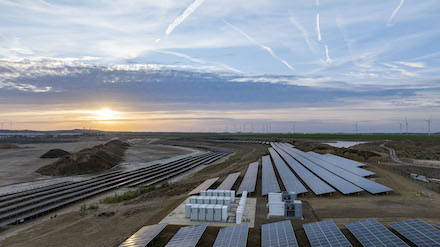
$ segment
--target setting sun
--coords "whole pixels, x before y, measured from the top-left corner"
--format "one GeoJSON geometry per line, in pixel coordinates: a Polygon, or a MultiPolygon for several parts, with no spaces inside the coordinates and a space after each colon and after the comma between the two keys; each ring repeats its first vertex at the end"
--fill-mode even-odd
{"type": "Polygon", "coordinates": [[[114,120],[118,118],[119,113],[110,109],[106,108],[104,108],[97,111],[96,110],[95,118],[98,120],[114,120]]]}

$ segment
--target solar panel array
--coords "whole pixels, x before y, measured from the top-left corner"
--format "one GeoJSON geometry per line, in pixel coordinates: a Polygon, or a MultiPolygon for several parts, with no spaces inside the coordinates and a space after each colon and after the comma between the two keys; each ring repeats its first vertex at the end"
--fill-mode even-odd
{"type": "Polygon", "coordinates": [[[371,246],[382,246],[386,247],[391,246],[409,246],[404,242],[375,219],[369,219],[365,220],[346,224],[345,225],[349,230],[359,241],[364,247],[371,246]]]}
{"type": "MultiPolygon", "coordinates": [[[[311,157],[310,159],[317,161],[315,163],[323,168],[324,168],[344,179],[365,190],[373,194],[382,193],[392,191],[392,189],[390,188],[370,180],[360,176],[358,176],[350,172],[339,167],[333,165],[329,163],[324,164],[321,162],[316,160],[311,157]]],[[[297,149],[289,147],[288,148],[284,146],[287,151],[307,156],[307,154],[297,149]]]]}
{"type": "Polygon", "coordinates": [[[269,155],[262,157],[262,195],[266,195],[269,193],[276,193],[281,191],[272,165],[272,162],[269,155]]]}
{"type": "Polygon", "coordinates": [[[138,247],[142,246],[142,247],[146,246],[164,229],[167,225],[167,223],[163,223],[161,224],[157,224],[143,227],[134,234],[119,246],[120,247],[138,247]]]}
{"type": "Polygon", "coordinates": [[[349,164],[345,162],[337,161],[330,159],[326,156],[322,155],[312,152],[307,152],[307,154],[314,157],[315,158],[320,160],[331,164],[339,167],[346,170],[351,172],[359,176],[365,177],[374,175],[375,173],[358,167],[351,164],[349,164]]]}
{"type": "Polygon", "coordinates": [[[328,158],[339,162],[343,162],[349,164],[353,166],[358,167],[366,166],[367,165],[356,161],[341,157],[336,155],[330,154],[325,154],[322,156],[330,157],[328,158]]]}
{"type": "Polygon", "coordinates": [[[274,148],[296,173],[308,186],[316,195],[320,195],[335,192],[335,190],[322,180],[307,169],[304,166],[294,159],[277,145],[276,143],[271,143],[274,148]]]}
{"type": "Polygon", "coordinates": [[[167,244],[166,247],[195,247],[202,236],[208,224],[201,224],[199,225],[189,226],[180,228],[179,230],[167,244]]]}
{"type": "Polygon", "coordinates": [[[189,191],[188,195],[192,195],[200,193],[201,190],[206,190],[220,178],[218,177],[214,178],[205,180],[202,184],[201,184],[190,192],[189,191]]]}
{"type": "Polygon", "coordinates": [[[258,162],[254,162],[254,163],[249,164],[247,171],[243,179],[237,192],[237,194],[242,194],[243,191],[247,191],[249,193],[254,192],[255,190],[258,172],[259,163],[258,162]]]}
{"type": "Polygon", "coordinates": [[[440,246],[440,230],[435,228],[419,219],[411,220],[399,222],[391,223],[389,225],[398,232],[413,243],[419,246],[440,246]]]}
{"type": "Polygon", "coordinates": [[[292,172],[276,151],[272,148],[269,148],[269,151],[280,176],[280,177],[286,189],[286,191],[290,192],[294,192],[298,194],[300,194],[308,192],[308,191],[298,179],[292,172]]]}
{"type": "Polygon", "coordinates": [[[284,152],[285,151],[303,165],[322,179],[335,188],[344,194],[350,194],[357,193],[363,191],[363,189],[347,181],[326,169],[318,165],[312,161],[303,156],[303,155],[293,151],[293,149],[289,148],[284,148],[284,152]]]}
{"type": "Polygon", "coordinates": [[[263,224],[261,234],[262,234],[261,245],[263,247],[294,247],[298,246],[298,245],[290,220],[285,220],[287,221],[282,221],[274,223],[267,224],[263,224]]]}
{"type": "Polygon", "coordinates": [[[217,190],[231,190],[236,181],[240,175],[240,172],[236,172],[238,173],[233,173],[228,175],[224,181],[217,187],[217,190]]]}
{"type": "Polygon", "coordinates": [[[436,224],[435,226],[439,228],[440,228],[440,224],[436,224]]]}
{"type": "Polygon", "coordinates": [[[302,225],[312,247],[319,246],[327,246],[331,247],[335,246],[340,247],[350,247],[352,246],[345,236],[342,233],[336,225],[332,220],[326,220],[324,221],[316,222],[302,225]]]}
{"type": "Polygon", "coordinates": [[[216,239],[214,244],[213,247],[241,247],[246,246],[247,242],[248,234],[249,227],[248,224],[243,224],[245,225],[240,225],[222,228],[219,232],[216,239]]]}

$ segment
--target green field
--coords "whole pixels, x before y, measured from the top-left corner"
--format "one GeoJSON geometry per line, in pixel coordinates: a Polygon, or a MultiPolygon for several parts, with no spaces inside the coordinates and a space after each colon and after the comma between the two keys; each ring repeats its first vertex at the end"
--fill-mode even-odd
{"type": "Polygon", "coordinates": [[[440,135],[430,135],[432,136],[425,135],[421,135],[411,134],[407,135],[403,134],[357,134],[329,134],[325,133],[307,134],[283,134],[279,133],[261,134],[208,134],[203,136],[207,137],[230,138],[246,137],[249,138],[271,138],[269,137],[278,138],[299,138],[322,139],[330,139],[353,140],[425,140],[440,141],[440,135]]]}

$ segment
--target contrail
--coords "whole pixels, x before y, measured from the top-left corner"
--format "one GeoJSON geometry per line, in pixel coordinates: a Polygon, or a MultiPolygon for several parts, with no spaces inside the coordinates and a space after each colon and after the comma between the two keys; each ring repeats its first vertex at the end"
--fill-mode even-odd
{"type": "Polygon", "coordinates": [[[293,67],[290,65],[284,60],[277,56],[273,50],[271,48],[260,43],[245,33],[244,32],[233,25],[225,20],[223,20],[224,22],[237,31],[247,38],[250,41],[261,47],[261,48],[265,50],[273,57],[277,59],[288,67],[290,70],[295,71],[293,67]]]}
{"type": "Polygon", "coordinates": [[[329,56],[328,46],[329,45],[325,44],[325,48],[326,62],[328,64],[332,63],[332,61],[330,57],[329,56]]]}
{"type": "Polygon", "coordinates": [[[205,0],[195,0],[187,9],[170,24],[167,29],[165,33],[167,36],[171,34],[174,29],[180,24],[197,9],[205,0]]]}
{"type": "MultiPolygon", "coordinates": [[[[213,64],[214,63],[210,62],[196,58],[190,56],[182,53],[172,51],[162,50],[154,50],[154,52],[171,55],[184,58],[193,62],[201,64],[209,64],[209,63],[213,64]]],[[[215,63],[217,66],[237,73],[242,73],[240,70],[233,68],[228,65],[224,64],[219,64],[215,63]]]]}
{"type": "Polygon", "coordinates": [[[400,0],[400,3],[399,4],[392,14],[388,21],[387,26],[391,26],[391,21],[392,21],[394,17],[397,13],[403,4],[405,0],[400,0]]]}
{"type": "Polygon", "coordinates": [[[322,39],[320,29],[320,22],[319,13],[317,13],[316,20],[316,30],[318,41],[321,41],[322,39]]]}
{"type": "Polygon", "coordinates": [[[304,39],[306,42],[308,46],[311,51],[314,51],[314,49],[312,48],[308,33],[305,29],[301,24],[302,23],[298,22],[294,15],[291,12],[290,15],[290,20],[302,34],[304,39]]]}

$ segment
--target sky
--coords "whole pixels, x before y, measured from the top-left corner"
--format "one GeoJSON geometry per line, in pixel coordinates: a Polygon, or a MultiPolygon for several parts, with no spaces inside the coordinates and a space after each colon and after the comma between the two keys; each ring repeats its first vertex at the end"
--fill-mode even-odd
{"type": "Polygon", "coordinates": [[[436,0],[378,0],[360,1],[338,0],[256,0],[252,1],[240,0],[142,0],[87,1],[41,0],[0,0],[0,129],[25,129],[46,130],[87,128],[106,130],[141,131],[228,132],[338,132],[352,133],[356,131],[367,133],[406,131],[406,121],[410,132],[427,133],[427,120],[431,120],[431,132],[440,131],[440,28],[440,2],[436,0]]]}

